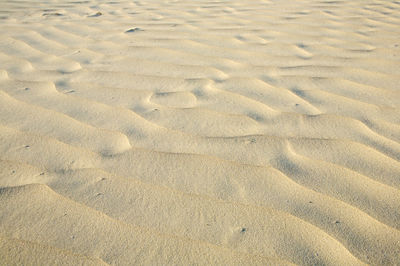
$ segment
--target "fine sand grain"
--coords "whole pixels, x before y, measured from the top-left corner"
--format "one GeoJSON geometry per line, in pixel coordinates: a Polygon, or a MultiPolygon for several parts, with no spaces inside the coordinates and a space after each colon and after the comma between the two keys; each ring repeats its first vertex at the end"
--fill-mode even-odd
{"type": "Polygon", "coordinates": [[[0,0],[0,265],[366,265],[400,265],[400,2],[388,0],[358,0],[338,1],[316,0],[254,0],[192,1],[186,0],[44,1],[0,0]]]}

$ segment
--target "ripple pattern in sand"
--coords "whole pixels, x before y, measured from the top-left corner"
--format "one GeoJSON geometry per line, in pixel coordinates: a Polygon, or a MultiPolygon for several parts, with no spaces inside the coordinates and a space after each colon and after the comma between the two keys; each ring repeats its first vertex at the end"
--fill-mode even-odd
{"type": "Polygon", "coordinates": [[[41,1],[37,3],[1,0],[0,20],[0,253],[9,264],[31,257],[43,262],[56,261],[77,264],[153,264],[286,265],[397,265],[400,259],[400,4],[395,1],[316,1],[312,0],[290,1],[257,0],[253,1],[123,1],[41,1]]]}

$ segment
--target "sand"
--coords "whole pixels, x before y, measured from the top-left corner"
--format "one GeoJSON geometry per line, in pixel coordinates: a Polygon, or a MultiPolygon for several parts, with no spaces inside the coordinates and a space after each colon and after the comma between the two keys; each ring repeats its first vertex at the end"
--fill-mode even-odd
{"type": "Polygon", "coordinates": [[[396,265],[400,265],[400,1],[373,0],[329,1],[325,0],[181,1],[177,0],[99,1],[45,1],[0,0],[0,265],[396,265]]]}

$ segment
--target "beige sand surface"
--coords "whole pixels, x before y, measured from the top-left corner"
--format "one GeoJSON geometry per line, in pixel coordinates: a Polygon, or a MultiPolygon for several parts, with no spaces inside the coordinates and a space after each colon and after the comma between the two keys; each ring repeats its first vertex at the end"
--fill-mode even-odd
{"type": "Polygon", "coordinates": [[[214,1],[198,0],[46,1],[0,0],[0,265],[291,265],[400,265],[400,2],[389,0],[278,0],[236,0],[214,1]]]}

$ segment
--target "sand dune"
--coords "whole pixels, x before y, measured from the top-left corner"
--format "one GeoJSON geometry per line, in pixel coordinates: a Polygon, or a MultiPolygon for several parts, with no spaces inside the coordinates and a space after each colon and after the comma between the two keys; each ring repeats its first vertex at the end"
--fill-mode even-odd
{"type": "Polygon", "coordinates": [[[309,0],[293,1],[256,0],[252,1],[191,1],[169,0],[145,1],[0,1],[0,249],[1,265],[170,265],[400,265],[400,3],[396,1],[368,0],[342,1],[309,0]]]}

